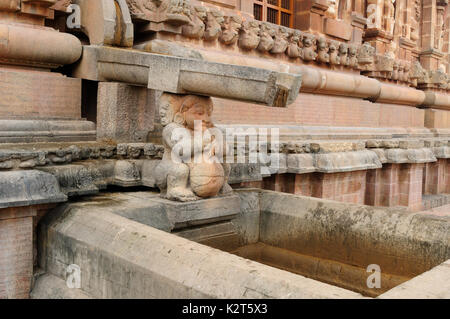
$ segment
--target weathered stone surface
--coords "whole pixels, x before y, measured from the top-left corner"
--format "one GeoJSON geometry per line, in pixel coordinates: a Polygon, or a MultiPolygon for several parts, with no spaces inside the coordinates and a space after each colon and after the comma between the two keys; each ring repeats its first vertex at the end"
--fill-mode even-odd
{"type": "Polygon", "coordinates": [[[154,127],[155,106],[154,92],[145,88],[127,85],[120,83],[99,83],[97,107],[97,140],[113,141],[118,143],[125,142],[147,142],[148,134],[154,127]]]}
{"type": "Polygon", "coordinates": [[[181,94],[191,93],[246,101],[265,104],[271,106],[284,107],[294,102],[298,94],[301,84],[301,74],[281,73],[257,68],[219,63],[215,63],[135,51],[128,51],[105,47],[85,46],[83,52],[83,59],[75,71],[75,76],[90,80],[123,82],[134,85],[144,85],[152,89],[181,94]],[[166,74],[162,79],[161,74],[166,74]]]}
{"type": "Polygon", "coordinates": [[[439,147],[433,147],[432,149],[434,154],[436,158],[450,158],[450,147],[446,146],[443,146],[439,147]]]}
{"type": "Polygon", "coordinates": [[[181,228],[219,221],[233,219],[240,211],[240,201],[239,197],[235,195],[206,199],[193,202],[183,203],[175,202],[163,199],[154,199],[154,201],[162,204],[169,220],[173,225],[173,229],[181,228]]]}
{"type": "Polygon", "coordinates": [[[142,185],[141,179],[142,161],[134,160],[120,160],[115,162],[114,169],[114,173],[113,184],[126,187],[138,186],[142,185]]]}
{"type": "Polygon", "coordinates": [[[7,143],[26,142],[30,143],[37,142],[46,142],[91,141],[95,140],[95,124],[88,121],[69,121],[25,120],[0,120],[0,142],[7,143]]]}
{"type": "Polygon", "coordinates": [[[380,299],[450,299],[450,260],[449,260],[420,275],[394,288],[379,296],[380,299]]]}
{"type": "Polygon", "coordinates": [[[31,299],[71,299],[93,299],[91,297],[79,289],[68,288],[67,284],[65,280],[49,274],[44,274],[37,279],[32,291],[31,295],[31,299]]]}
{"type": "Polygon", "coordinates": [[[291,173],[301,174],[304,173],[308,173],[316,171],[316,168],[314,159],[314,155],[310,154],[288,154],[287,157],[287,164],[288,172],[291,173]]]}
{"type": "Polygon", "coordinates": [[[384,273],[413,277],[426,271],[448,259],[450,255],[450,239],[448,235],[450,227],[450,219],[446,217],[440,217],[418,213],[410,213],[400,209],[377,208],[335,202],[266,191],[262,191],[260,200],[261,210],[261,220],[260,241],[270,245],[308,255],[334,260],[353,265],[357,265],[364,268],[371,264],[378,264],[384,273]],[[352,246],[351,253],[347,250],[352,246]]]}
{"type": "Polygon", "coordinates": [[[385,155],[388,163],[422,163],[435,162],[436,158],[434,155],[432,150],[427,148],[421,148],[417,149],[385,149],[385,155]]]}
{"type": "Polygon", "coordinates": [[[53,216],[54,222],[48,217],[42,225],[42,236],[39,243],[47,247],[40,263],[45,266],[48,272],[63,279],[68,265],[73,263],[79,265],[82,271],[81,278],[82,291],[95,298],[361,298],[361,295],[254,262],[216,250],[126,219],[110,213],[100,213],[88,210],[53,216]],[[69,257],[68,251],[74,252],[69,257]],[[95,272],[97,279],[92,276],[95,272]],[[101,258],[101,267],[98,262],[101,258]]]}
{"type": "Polygon", "coordinates": [[[316,171],[326,173],[342,172],[349,171],[370,169],[381,168],[382,165],[377,155],[373,152],[367,150],[365,151],[347,152],[339,153],[317,154],[315,155],[314,164],[315,162],[316,171]]]}
{"type": "Polygon", "coordinates": [[[261,165],[257,163],[253,164],[245,163],[234,163],[230,164],[230,168],[229,184],[234,184],[244,182],[258,181],[262,180],[261,171],[261,165]]]}
{"type": "Polygon", "coordinates": [[[42,204],[63,202],[67,200],[67,197],[62,193],[56,178],[50,174],[32,170],[30,171],[23,171],[1,172],[0,175],[0,208],[37,205],[42,204]]]}

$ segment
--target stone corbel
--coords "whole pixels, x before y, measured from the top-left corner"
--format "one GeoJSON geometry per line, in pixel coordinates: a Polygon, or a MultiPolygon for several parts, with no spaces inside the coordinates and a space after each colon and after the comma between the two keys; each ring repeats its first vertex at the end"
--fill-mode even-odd
{"type": "Polygon", "coordinates": [[[131,51],[95,46],[84,46],[82,61],[74,71],[74,76],[95,81],[110,81],[126,83],[133,85],[144,86],[150,89],[179,94],[195,94],[232,99],[280,107],[284,107],[294,102],[298,95],[301,84],[301,74],[283,73],[260,68],[241,66],[168,56],[136,51],[131,51]]]}
{"type": "Polygon", "coordinates": [[[134,39],[134,29],[129,10],[127,5],[126,0],[76,0],[72,0],[73,4],[79,5],[81,13],[81,29],[89,38],[90,44],[95,45],[108,45],[124,47],[132,47],[134,39]]]}

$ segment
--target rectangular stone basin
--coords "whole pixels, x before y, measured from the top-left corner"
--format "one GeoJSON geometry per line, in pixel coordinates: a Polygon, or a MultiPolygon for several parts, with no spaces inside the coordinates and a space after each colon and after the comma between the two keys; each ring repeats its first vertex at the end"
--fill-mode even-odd
{"type": "MultiPolygon", "coordinates": [[[[247,216],[232,221],[228,224],[224,223],[201,228],[181,231],[179,235],[196,241],[260,263],[360,293],[365,296],[376,297],[440,264],[450,257],[450,234],[449,229],[450,216],[437,216],[408,212],[396,209],[379,209],[272,192],[259,192],[259,220],[255,218],[253,222],[259,225],[259,235],[246,238],[253,229],[247,216]],[[380,272],[380,289],[369,284],[374,283],[373,274],[378,265],[380,272]]],[[[243,190],[239,192],[243,202],[251,203],[251,193],[243,190]]]]}
{"type": "Polygon", "coordinates": [[[450,259],[450,217],[408,212],[400,209],[383,209],[342,203],[275,192],[244,188],[231,197],[200,201],[195,203],[175,204],[159,198],[158,193],[145,191],[135,192],[106,193],[63,204],[51,212],[41,221],[38,236],[39,267],[45,275],[37,277],[32,298],[122,298],[358,298],[379,296],[389,298],[415,297],[448,298],[450,290],[450,269],[446,260],[450,259]],[[81,271],[81,287],[78,294],[66,289],[67,269],[71,265],[78,265],[81,271]],[[367,282],[375,264],[380,270],[380,287],[368,287],[367,282]]]}

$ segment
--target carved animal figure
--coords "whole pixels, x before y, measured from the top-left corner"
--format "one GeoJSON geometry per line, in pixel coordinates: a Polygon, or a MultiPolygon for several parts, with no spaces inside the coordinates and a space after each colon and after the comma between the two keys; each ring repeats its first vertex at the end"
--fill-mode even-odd
{"type": "Polygon", "coordinates": [[[237,42],[239,38],[239,33],[242,23],[242,19],[240,16],[236,15],[231,15],[233,16],[226,16],[222,25],[222,32],[219,38],[219,40],[223,43],[227,45],[231,45],[237,43],[237,42]]]}
{"type": "Polygon", "coordinates": [[[286,52],[289,57],[292,58],[297,58],[301,56],[301,50],[302,44],[300,44],[302,39],[302,35],[300,31],[298,30],[294,30],[289,38],[289,44],[286,52]]]}
{"type": "Polygon", "coordinates": [[[262,22],[260,26],[260,42],[257,48],[259,51],[264,52],[270,51],[273,48],[274,44],[274,40],[273,38],[275,34],[275,30],[271,24],[266,22],[262,22]]]}
{"type": "Polygon", "coordinates": [[[248,21],[245,21],[242,25],[242,29],[241,27],[238,45],[242,48],[248,50],[252,50],[257,48],[259,44],[260,40],[259,31],[260,33],[260,25],[258,21],[256,20],[252,20],[248,21]]]}
{"type": "Polygon", "coordinates": [[[330,62],[330,58],[328,52],[328,44],[325,38],[324,37],[320,37],[317,41],[318,61],[319,61],[323,63],[328,63],[330,62]]]}
{"type": "Polygon", "coordinates": [[[222,31],[222,25],[224,22],[224,17],[222,12],[218,10],[214,9],[212,9],[207,12],[206,25],[205,29],[204,38],[205,40],[210,41],[217,40],[219,37],[222,31]]]}
{"type": "Polygon", "coordinates": [[[315,37],[311,35],[308,35],[303,38],[303,45],[301,58],[305,61],[314,61],[317,57],[318,54],[315,52],[314,47],[316,41],[315,37]]]}
{"type": "Polygon", "coordinates": [[[287,28],[282,26],[280,26],[275,34],[274,43],[273,47],[270,52],[273,54],[278,54],[283,53],[285,52],[287,48],[289,43],[288,42],[289,33],[287,28]]]}

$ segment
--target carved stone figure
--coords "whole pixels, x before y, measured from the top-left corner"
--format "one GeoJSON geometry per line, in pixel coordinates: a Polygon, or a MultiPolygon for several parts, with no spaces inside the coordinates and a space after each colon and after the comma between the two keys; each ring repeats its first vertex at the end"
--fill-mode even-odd
{"type": "Polygon", "coordinates": [[[306,34],[303,38],[303,45],[301,58],[305,61],[314,61],[317,57],[318,54],[315,51],[314,46],[316,43],[316,38],[312,35],[306,34]]]}
{"type": "Polygon", "coordinates": [[[251,20],[249,21],[244,21],[240,30],[239,43],[238,43],[241,48],[248,50],[252,50],[257,48],[259,44],[260,40],[259,31],[260,33],[260,23],[256,20],[251,20]]]}
{"type": "Polygon", "coordinates": [[[274,41],[274,45],[270,51],[273,54],[277,54],[284,53],[286,50],[288,46],[288,41],[289,33],[287,28],[282,26],[280,26],[276,32],[275,34],[274,41]]]}
{"type": "Polygon", "coordinates": [[[403,75],[401,79],[400,80],[404,82],[409,82],[409,76],[411,65],[410,63],[406,61],[402,61],[403,67],[403,75]]]}
{"type": "Polygon", "coordinates": [[[419,0],[415,0],[414,5],[414,10],[413,15],[411,20],[410,33],[410,39],[413,41],[417,41],[419,38],[419,26],[421,11],[421,1],[419,0]]]}
{"type": "Polygon", "coordinates": [[[375,48],[370,45],[369,43],[365,42],[360,47],[357,55],[358,63],[360,66],[364,66],[369,65],[374,63],[375,48]]]}
{"type": "Polygon", "coordinates": [[[415,61],[411,66],[409,76],[409,78],[413,86],[418,86],[417,85],[419,81],[424,82],[426,77],[427,77],[427,74],[418,61],[415,61]]]}
{"type": "Polygon", "coordinates": [[[189,17],[191,8],[188,0],[127,0],[127,3],[130,9],[132,15],[141,19],[157,23],[164,22],[174,25],[181,25],[189,23],[190,19],[189,17]]]}
{"type": "Polygon", "coordinates": [[[350,44],[348,50],[348,65],[353,68],[357,68],[358,64],[357,52],[357,48],[356,45],[352,44],[350,44]]]}
{"type": "Polygon", "coordinates": [[[339,46],[339,50],[340,64],[347,66],[349,65],[348,52],[348,45],[345,43],[341,43],[339,46]]]}
{"type": "Polygon", "coordinates": [[[164,127],[162,134],[164,149],[163,159],[155,169],[156,184],[161,189],[161,196],[170,200],[183,201],[193,201],[198,199],[211,197],[221,194],[230,194],[232,190],[227,181],[230,171],[229,164],[219,164],[217,154],[225,154],[223,141],[218,141],[214,132],[214,126],[211,120],[211,115],[213,111],[213,104],[211,98],[192,95],[176,95],[164,93],[161,98],[162,102],[160,108],[161,123],[164,127]],[[194,140],[194,130],[196,124],[204,138],[199,142],[194,140]]]}
{"type": "Polygon", "coordinates": [[[338,52],[338,43],[335,41],[330,41],[329,46],[329,52],[330,64],[337,65],[341,64],[340,63],[340,58],[338,52]]]}
{"type": "Polygon", "coordinates": [[[292,58],[297,58],[301,56],[301,49],[300,44],[302,37],[302,33],[298,30],[293,30],[289,38],[289,44],[286,52],[289,57],[292,58]]]}
{"type": "Polygon", "coordinates": [[[275,29],[274,29],[272,24],[266,22],[262,22],[260,26],[260,42],[257,49],[260,51],[265,52],[269,51],[273,48],[274,44],[275,29]]]}
{"type": "Polygon", "coordinates": [[[444,7],[437,6],[437,12],[436,17],[437,17],[436,21],[436,25],[434,27],[434,48],[439,51],[442,51],[443,46],[444,28],[444,7]]]}
{"type": "Polygon", "coordinates": [[[397,60],[395,60],[393,64],[393,69],[391,79],[396,81],[397,80],[399,79],[400,67],[399,61],[397,60]]]}
{"type": "Polygon", "coordinates": [[[187,37],[192,38],[198,39],[203,37],[205,30],[205,24],[207,13],[205,7],[201,6],[196,6],[189,14],[190,20],[189,24],[182,26],[182,34],[187,37]]]}
{"type": "Polygon", "coordinates": [[[204,34],[204,38],[205,40],[210,41],[217,40],[221,34],[222,30],[222,25],[224,22],[224,18],[223,13],[219,10],[214,9],[210,9],[207,13],[206,24],[205,32],[204,34]]]}
{"type": "Polygon", "coordinates": [[[237,42],[239,38],[239,30],[241,29],[242,23],[242,19],[240,16],[236,15],[231,15],[233,16],[226,16],[222,25],[222,32],[219,38],[219,40],[223,43],[227,45],[231,45],[237,43],[237,42]]]}
{"type": "Polygon", "coordinates": [[[382,22],[383,20],[383,27],[386,32],[391,35],[393,34],[394,27],[395,21],[395,5],[394,7],[395,0],[384,0],[384,4],[383,17],[382,22]]]}
{"type": "Polygon", "coordinates": [[[438,69],[434,71],[430,71],[429,73],[429,77],[431,81],[432,84],[436,87],[440,89],[446,90],[448,87],[448,77],[446,73],[445,66],[441,65],[440,65],[438,69]]]}
{"type": "Polygon", "coordinates": [[[338,17],[338,0],[327,0],[328,8],[326,12],[325,11],[326,16],[330,18],[335,19],[338,17]]]}
{"type": "Polygon", "coordinates": [[[328,63],[330,62],[330,58],[328,52],[328,44],[325,38],[323,37],[319,37],[319,38],[317,41],[317,47],[318,55],[317,60],[323,63],[328,63]]]}

